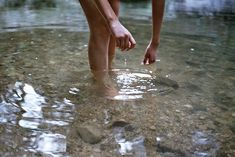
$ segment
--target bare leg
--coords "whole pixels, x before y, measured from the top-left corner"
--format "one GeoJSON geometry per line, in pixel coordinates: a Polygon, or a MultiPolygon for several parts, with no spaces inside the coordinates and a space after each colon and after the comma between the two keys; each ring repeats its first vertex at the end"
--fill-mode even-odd
{"type": "Polygon", "coordinates": [[[101,14],[97,8],[95,3],[91,0],[80,0],[80,3],[84,11],[85,15],[86,15],[90,30],[90,37],[88,50],[88,54],[90,66],[91,70],[96,71],[103,71],[108,69],[108,51],[110,36],[110,32],[106,25],[106,24],[101,14]]]}
{"type": "MultiPolygon", "coordinates": [[[[112,62],[115,55],[115,51],[116,45],[115,38],[111,36],[110,37],[109,45],[108,54],[108,68],[111,69],[112,67],[112,62]]],[[[119,16],[120,0],[109,0],[109,2],[117,17],[119,16]]]]}
{"type": "MultiPolygon", "coordinates": [[[[82,7],[86,16],[89,25],[90,31],[90,37],[89,41],[88,54],[90,67],[94,75],[97,84],[100,91],[101,92],[105,95],[112,96],[116,94],[116,90],[114,88],[108,75],[109,63],[109,49],[111,33],[110,32],[103,17],[97,8],[96,5],[93,0],[79,0],[82,7]]],[[[116,44],[112,42],[111,46],[113,50],[112,53],[114,54],[115,45],[116,44]]]]}

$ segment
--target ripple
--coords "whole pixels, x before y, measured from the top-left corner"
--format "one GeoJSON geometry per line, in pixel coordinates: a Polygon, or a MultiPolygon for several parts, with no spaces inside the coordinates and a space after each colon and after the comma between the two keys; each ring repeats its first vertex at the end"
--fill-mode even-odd
{"type": "Polygon", "coordinates": [[[124,136],[124,128],[118,127],[114,129],[114,136],[115,140],[120,146],[119,153],[122,155],[135,155],[135,157],[147,157],[146,150],[144,144],[144,139],[146,139],[142,136],[137,137],[132,139],[133,140],[126,140],[126,138],[124,136]]]}
{"type": "Polygon", "coordinates": [[[202,131],[197,131],[193,134],[192,138],[193,146],[195,150],[194,153],[195,157],[210,157],[215,156],[216,152],[217,151],[219,147],[218,144],[213,136],[207,133],[201,132],[202,131]]]}
{"type": "Polygon", "coordinates": [[[37,137],[31,142],[35,143],[33,145],[33,149],[40,152],[53,156],[53,157],[58,156],[63,156],[62,154],[66,152],[66,136],[63,136],[65,135],[54,133],[56,134],[48,133],[43,133],[37,137]]]}
{"type": "Polygon", "coordinates": [[[145,98],[144,97],[147,93],[154,94],[160,95],[163,94],[167,94],[172,91],[172,89],[179,85],[174,81],[167,78],[154,75],[151,71],[146,70],[142,70],[122,69],[115,69],[110,72],[112,72],[110,77],[116,86],[118,91],[118,94],[113,97],[114,100],[133,100],[145,98]]]}

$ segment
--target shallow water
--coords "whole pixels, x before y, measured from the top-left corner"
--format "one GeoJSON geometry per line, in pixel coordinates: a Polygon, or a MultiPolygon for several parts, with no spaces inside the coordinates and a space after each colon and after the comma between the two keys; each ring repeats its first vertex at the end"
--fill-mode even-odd
{"type": "MultiPolygon", "coordinates": [[[[143,54],[151,34],[149,3],[123,4],[121,20],[124,24],[133,34],[137,42],[136,48],[125,54],[117,50],[114,68],[110,73],[110,81],[120,95],[111,100],[101,96],[95,87],[89,68],[87,60],[87,54],[88,28],[79,4],[74,2],[66,3],[58,2],[56,8],[48,8],[27,10],[27,7],[1,9],[0,64],[0,140],[1,144],[0,156],[83,156],[105,156],[164,157],[227,157],[235,155],[235,125],[235,85],[235,73],[234,69],[235,53],[235,23],[233,14],[213,16],[197,11],[183,12],[177,13],[175,9],[167,9],[164,23],[162,29],[161,43],[158,54],[158,61],[153,65],[147,66],[141,65],[143,54]],[[78,133],[78,127],[87,124],[101,128],[103,136],[101,141],[96,144],[85,143],[78,133]],[[16,18],[10,18],[15,16],[21,14],[16,18]],[[59,15],[60,9],[64,10],[59,15]],[[137,13],[139,18],[135,18],[137,13]]],[[[172,5],[168,0],[167,7],[172,5]]]]}

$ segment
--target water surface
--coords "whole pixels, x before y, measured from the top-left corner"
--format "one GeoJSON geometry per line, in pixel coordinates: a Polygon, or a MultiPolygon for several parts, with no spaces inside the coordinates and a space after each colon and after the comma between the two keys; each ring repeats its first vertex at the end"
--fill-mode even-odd
{"type": "MultiPolygon", "coordinates": [[[[0,66],[0,139],[1,143],[0,156],[10,157],[15,156],[105,156],[164,157],[225,157],[234,155],[235,105],[235,77],[234,64],[235,36],[234,31],[235,23],[233,14],[225,14],[224,8],[230,8],[234,5],[226,5],[222,7],[210,10],[205,14],[195,7],[193,11],[182,9],[180,11],[169,6],[178,1],[168,2],[161,37],[161,43],[156,64],[148,66],[141,65],[143,54],[151,35],[150,2],[126,3],[122,3],[122,9],[121,21],[133,34],[137,42],[136,48],[125,54],[117,50],[114,68],[110,73],[111,81],[119,95],[113,100],[102,97],[96,89],[89,67],[87,59],[87,48],[89,32],[85,18],[78,3],[74,1],[56,1],[56,6],[37,9],[29,9],[29,2],[18,8],[1,7],[0,66]],[[78,134],[77,127],[88,124],[99,126],[104,134],[102,140],[97,144],[90,144],[83,141],[78,134]]],[[[183,8],[190,8],[189,2],[180,3],[183,8]]]]}

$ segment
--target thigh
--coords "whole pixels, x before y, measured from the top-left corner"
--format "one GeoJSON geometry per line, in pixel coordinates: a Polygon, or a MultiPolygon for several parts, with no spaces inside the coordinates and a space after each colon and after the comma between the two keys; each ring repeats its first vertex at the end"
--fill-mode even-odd
{"type": "Polygon", "coordinates": [[[97,28],[102,29],[106,29],[106,24],[104,19],[102,15],[98,9],[94,1],[95,0],[79,0],[85,14],[90,28],[91,30],[91,31],[96,29],[97,28]]]}

